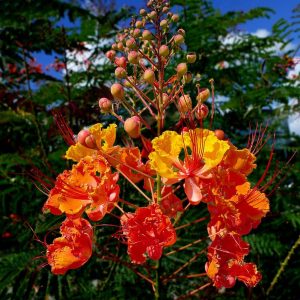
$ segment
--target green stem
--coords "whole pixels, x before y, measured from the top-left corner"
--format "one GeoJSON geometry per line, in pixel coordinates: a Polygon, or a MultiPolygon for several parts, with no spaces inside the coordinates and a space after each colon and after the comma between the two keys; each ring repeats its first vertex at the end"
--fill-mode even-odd
{"type": "Polygon", "coordinates": [[[291,257],[294,253],[296,249],[300,244],[300,234],[298,238],[290,250],[288,254],[284,260],[281,264],[281,265],[275,276],[272,281],[266,293],[268,295],[274,287],[278,280],[280,276],[283,272],[287,265],[291,257]]]}

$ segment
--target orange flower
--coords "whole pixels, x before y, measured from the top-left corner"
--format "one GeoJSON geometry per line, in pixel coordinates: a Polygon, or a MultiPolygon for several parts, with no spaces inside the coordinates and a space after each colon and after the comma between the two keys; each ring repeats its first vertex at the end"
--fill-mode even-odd
{"type": "Polygon", "coordinates": [[[128,253],[132,261],[133,262],[139,264],[144,263],[146,259],[145,253],[147,253],[149,257],[154,260],[160,259],[164,247],[172,245],[176,242],[176,233],[169,218],[163,214],[161,210],[157,204],[153,204],[146,207],[138,208],[135,213],[126,213],[121,218],[121,222],[123,230],[123,234],[126,236],[128,243],[128,253]]]}
{"type": "Polygon", "coordinates": [[[162,199],[160,203],[161,209],[164,214],[171,218],[175,218],[176,217],[178,212],[182,212],[183,208],[182,201],[175,195],[171,186],[164,186],[162,190],[162,199]]]}
{"type": "Polygon", "coordinates": [[[118,201],[119,191],[119,186],[116,184],[118,179],[118,173],[112,174],[107,162],[104,158],[87,156],[83,159],[69,171],[65,171],[59,175],[55,183],[55,187],[51,190],[48,198],[43,208],[44,212],[48,210],[55,215],[59,215],[63,213],[75,217],[80,215],[86,208],[86,211],[91,220],[96,221],[102,219],[106,212],[112,210],[114,202],[118,201]]]}
{"type": "Polygon", "coordinates": [[[89,222],[82,218],[72,219],[67,218],[62,224],[60,228],[61,237],[54,239],[53,243],[47,246],[47,251],[46,255],[48,262],[51,267],[51,272],[57,275],[61,274],[65,274],[68,270],[72,269],[76,269],[80,267],[86,263],[91,256],[92,252],[92,244],[93,230],[89,222]]]}

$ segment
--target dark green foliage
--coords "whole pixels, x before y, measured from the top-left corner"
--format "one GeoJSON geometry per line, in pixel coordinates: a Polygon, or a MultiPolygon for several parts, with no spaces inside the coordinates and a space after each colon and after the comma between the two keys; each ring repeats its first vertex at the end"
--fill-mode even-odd
{"type": "MultiPolygon", "coordinates": [[[[1,252],[0,265],[0,299],[9,299],[77,299],[152,299],[153,295],[150,284],[138,276],[136,271],[153,278],[155,264],[148,261],[149,275],[143,267],[131,265],[124,245],[118,239],[110,237],[120,228],[105,226],[95,226],[94,254],[91,260],[79,270],[70,271],[64,276],[55,276],[51,274],[48,266],[44,267],[45,246],[43,242],[50,243],[58,234],[58,230],[63,218],[40,213],[46,198],[35,186],[41,177],[36,168],[40,169],[45,175],[53,179],[63,170],[70,167],[71,163],[62,159],[67,147],[59,133],[50,112],[51,108],[58,106],[72,129],[77,132],[84,126],[100,121],[106,124],[116,121],[113,117],[100,116],[97,107],[97,98],[111,95],[104,83],[112,80],[112,65],[96,65],[96,58],[102,55],[110,46],[99,43],[100,38],[110,38],[116,34],[118,22],[131,12],[113,12],[102,7],[102,13],[84,9],[74,1],[1,1],[0,38],[0,67],[1,71],[0,92],[0,135],[1,145],[0,162],[1,252]],[[57,56],[60,62],[70,62],[69,52],[85,50],[85,43],[95,43],[90,55],[91,66],[83,71],[68,70],[68,75],[56,78],[44,73],[35,72],[28,74],[30,58],[41,51],[57,56]],[[8,64],[15,64],[19,71],[23,68],[25,73],[15,73],[9,70],[8,64]],[[69,26],[61,27],[62,21],[71,22],[69,26]]],[[[234,142],[241,147],[246,144],[249,123],[258,122],[268,122],[271,130],[277,131],[275,160],[282,161],[281,168],[295,150],[299,150],[299,137],[290,135],[284,123],[293,110],[288,103],[290,98],[299,98],[299,88],[286,75],[286,65],[295,52],[282,50],[280,55],[271,49],[277,43],[281,43],[283,48],[290,40],[290,31],[299,29],[299,7],[295,11],[295,22],[291,24],[284,20],[279,20],[274,26],[271,35],[262,39],[247,33],[230,45],[223,45],[222,40],[231,32],[239,33],[237,29],[239,25],[256,18],[267,17],[273,12],[267,8],[257,8],[247,12],[230,12],[223,14],[213,8],[211,1],[188,0],[184,1],[172,1],[172,5],[180,5],[182,14],[181,25],[185,29],[187,50],[196,52],[199,58],[195,64],[190,66],[190,72],[202,74],[201,85],[208,86],[208,80],[214,77],[217,96],[227,97],[228,101],[217,103],[214,128],[222,128],[234,142]],[[229,62],[230,68],[220,68],[221,61],[229,62]]],[[[264,279],[259,286],[250,291],[239,283],[233,290],[217,291],[213,286],[197,293],[195,299],[266,299],[265,293],[285,257],[297,238],[300,227],[299,190],[299,163],[295,158],[276,180],[274,184],[286,175],[285,179],[271,197],[271,211],[259,228],[246,238],[253,248],[248,260],[257,262],[264,279]]],[[[189,274],[205,273],[207,238],[206,226],[208,219],[202,221],[178,230],[178,241],[173,247],[167,248],[161,262],[159,271],[164,281],[161,285],[161,299],[174,299],[195,289],[208,282],[206,277],[184,278],[189,274]],[[167,277],[194,256],[194,260],[172,278],[167,277]],[[167,254],[199,239],[203,240],[175,254],[167,254]]],[[[297,250],[270,294],[269,299],[297,299],[300,261],[297,250]]],[[[180,226],[207,216],[206,205],[201,204],[188,211],[177,225],[180,226]]],[[[122,198],[140,205],[146,204],[125,180],[121,180],[122,198]]],[[[251,180],[255,183],[263,173],[269,157],[271,142],[267,144],[260,156],[257,169],[251,180]]],[[[120,225],[117,218],[106,216],[101,224],[120,225]]],[[[177,115],[170,112],[168,121],[175,123],[177,115]]],[[[190,85],[191,96],[196,94],[194,85],[190,85]]],[[[269,179],[275,166],[273,162],[269,179]]]]}

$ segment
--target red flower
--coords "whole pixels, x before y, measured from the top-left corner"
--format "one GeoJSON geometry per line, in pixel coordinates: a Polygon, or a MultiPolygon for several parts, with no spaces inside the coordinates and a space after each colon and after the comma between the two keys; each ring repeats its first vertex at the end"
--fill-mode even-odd
{"type": "Polygon", "coordinates": [[[92,252],[92,244],[93,230],[91,226],[87,220],[80,218],[75,219],[67,219],[61,224],[60,230],[62,237],[54,239],[53,243],[47,246],[47,252],[46,254],[48,262],[51,267],[51,272],[57,275],[66,273],[69,270],[79,268],[87,262],[91,256],[92,252]]]}
{"type": "Polygon", "coordinates": [[[162,190],[162,200],[160,204],[162,212],[166,215],[171,218],[175,218],[176,217],[178,212],[182,212],[183,211],[183,207],[182,202],[173,192],[173,190],[171,186],[164,186],[162,190]]]}
{"type": "Polygon", "coordinates": [[[128,253],[132,261],[132,262],[141,264],[145,262],[146,258],[145,253],[147,253],[149,257],[154,260],[160,259],[164,247],[169,246],[174,244],[176,240],[176,233],[169,218],[163,214],[161,210],[157,204],[153,204],[143,208],[138,208],[135,213],[127,213],[122,216],[121,221],[123,229],[123,234],[127,237],[128,245],[128,253]]]}
{"type": "Polygon", "coordinates": [[[244,258],[249,252],[249,245],[241,239],[240,235],[235,233],[228,233],[223,236],[217,235],[211,244],[208,249],[208,262],[206,265],[206,271],[208,276],[213,280],[214,284],[217,288],[225,287],[226,288],[230,288],[235,285],[236,279],[243,281],[247,285],[253,287],[261,280],[261,275],[254,264],[244,262],[244,258]]]}

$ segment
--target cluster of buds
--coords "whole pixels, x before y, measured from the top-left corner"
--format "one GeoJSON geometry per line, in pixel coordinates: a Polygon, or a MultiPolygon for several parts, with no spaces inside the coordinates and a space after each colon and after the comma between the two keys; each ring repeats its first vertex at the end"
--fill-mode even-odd
{"type": "MultiPolygon", "coordinates": [[[[244,258],[249,252],[248,244],[242,240],[242,236],[249,233],[252,228],[256,228],[269,210],[269,203],[264,191],[267,186],[259,187],[264,177],[252,189],[247,177],[256,166],[256,154],[263,144],[263,135],[253,134],[247,148],[240,150],[235,147],[225,135],[223,130],[204,129],[204,121],[209,115],[208,99],[210,98],[210,90],[196,85],[197,93],[196,99],[185,93],[186,84],[191,81],[192,76],[188,71],[188,65],[195,62],[197,58],[196,53],[189,53],[184,62],[178,64],[171,75],[165,71],[175,53],[179,51],[184,42],[185,32],[181,28],[171,35],[173,24],[179,21],[179,16],[171,13],[167,2],[160,0],[150,0],[147,5],[149,10],[141,9],[139,18],[133,20],[130,27],[121,33],[106,56],[115,66],[115,76],[119,81],[111,86],[112,99],[104,98],[99,99],[100,112],[116,116],[131,141],[124,146],[114,145],[118,127],[115,123],[106,128],[101,124],[96,124],[79,132],[76,140],[66,139],[72,142],[65,157],[76,162],[72,169],[59,175],[44,207],[44,212],[49,211],[56,215],[66,214],[67,218],[61,229],[62,237],[54,241],[47,249],[48,262],[55,274],[63,274],[69,269],[76,268],[85,264],[91,255],[92,231],[88,222],[83,217],[84,212],[91,221],[101,221],[105,215],[115,209],[119,209],[120,229],[116,235],[126,241],[128,246],[128,253],[132,263],[143,264],[148,259],[158,260],[163,256],[164,248],[174,245],[177,238],[174,225],[189,207],[206,203],[211,219],[207,227],[211,244],[208,248],[208,260],[205,271],[216,287],[232,287],[237,278],[249,286],[255,286],[261,277],[254,264],[244,262],[244,258]],[[140,207],[141,200],[134,203],[119,198],[119,174],[126,179],[146,202],[145,206],[140,207]],[[172,105],[179,113],[179,123],[183,126],[175,126],[176,131],[165,130],[168,107],[172,105]],[[125,108],[126,118],[118,114],[113,102],[125,108]],[[180,199],[175,193],[179,190],[186,195],[186,199],[180,199]],[[69,235],[63,228],[75,227],[69,235]],[[126,209],[126,205],[135,209],[135,213],[126,209]],[[119,207],[120,200],[124,205],[119,207]]],[[[157,294],[158,283],[148,279],[157,294]]],[[[212,103],[211,116],[213,118],[213,81],[211,80],[212,103]]]]}

